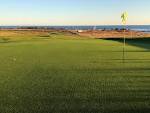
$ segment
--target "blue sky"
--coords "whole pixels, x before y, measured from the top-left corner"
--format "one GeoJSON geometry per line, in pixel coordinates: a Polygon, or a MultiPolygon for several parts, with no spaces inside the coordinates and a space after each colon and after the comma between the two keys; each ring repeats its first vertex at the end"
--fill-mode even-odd
{"type": "Polygon", "coordinates": [[[121,24],[120,17],[121,13],[124,11],[128,11],[129,15],[128,25],[129,24],[146,24],[150,25],[150,0],[0,0],[0,25],[116,25],[121,24]]]}

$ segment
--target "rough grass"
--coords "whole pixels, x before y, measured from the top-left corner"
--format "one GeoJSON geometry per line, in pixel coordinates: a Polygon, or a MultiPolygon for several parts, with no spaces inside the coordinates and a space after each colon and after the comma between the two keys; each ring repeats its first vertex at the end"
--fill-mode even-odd
{"type": "Polygon", "coordinates": [[[44,40],[38,38],[36,39],[32,37],[32,40],[3,43],[0,43],[0,112],[3,113],[148,113],[150,109],[150,52],[144,51],[148,49],[137,46],[127,45],[126,51],[126,59],[125,63],[122,63],[122,43],[116,41],[106,40],[89,40],[91,39],[84,40],[62,39],[61,36],[44,40]]]}

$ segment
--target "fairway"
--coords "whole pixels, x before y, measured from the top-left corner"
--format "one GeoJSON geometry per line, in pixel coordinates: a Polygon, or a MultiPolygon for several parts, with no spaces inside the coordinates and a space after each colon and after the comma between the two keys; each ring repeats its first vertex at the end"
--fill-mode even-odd
{"type": "Polygon", "coordinates": [[[0,113],[148,113],[150,109],[150,56],[149,45],[143,41],[139,43],[133,40],[128,42],[126,47],[125,62],[124,64],[122,60],[122,55],[123,45],[121,42],[113,40],[91,39],[65,39],[54,38],[50,39],[37,39],[29,40],[4,42],[0,43],[0,113]],[[145,47],[141,45],[146,45],[145,47]]]}

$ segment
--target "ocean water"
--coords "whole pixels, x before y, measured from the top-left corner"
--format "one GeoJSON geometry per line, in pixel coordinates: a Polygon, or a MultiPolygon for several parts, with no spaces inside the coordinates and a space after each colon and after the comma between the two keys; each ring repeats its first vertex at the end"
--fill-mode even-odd
{"type": "MultiPolygon", "coordinates": [[[[102,25],[98,26],[0,26],[0,28],[7,29],[19,28],[32,27],[43,28],[47,28],[51,29],[49,28],[60,29],[75,30],[90,30],[94,29],[99,30],[104,29],[109,30],[114,29],[118,28],[116,29],[120,29],[124,28],[123,26],[119,25],[102,25]]],[[[127,25],[126,28],[132,30],[146,32],[150,32],[150,25],[127,25]]]]}
{"type": "MultiPolygon", "coordinates": [[[[114,29],[118,28],[116,29],[120,29],[124,28],[124,26],[118,25],[106,25],[102,26],[53,26],[54,28],[58,28],[71,29],[76,30],[74,29],[85,30],[90,30],[95,29],[99,30],[104,29],[109,30],[114,29]]],[[[137,31],[150,32],[150,25],[127,25],[126,28],[128,29],[137,31]]]]}

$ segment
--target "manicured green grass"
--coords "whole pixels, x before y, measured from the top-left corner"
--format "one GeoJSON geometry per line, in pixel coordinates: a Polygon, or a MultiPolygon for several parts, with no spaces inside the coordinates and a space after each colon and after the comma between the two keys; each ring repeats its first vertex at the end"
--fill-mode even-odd
{"type": "Polygon", "coordinates": [[[126,60],[123,64],[122,57],[122,43],[116,41],[108,40],[89,39],[85,40],[77,39],[78,40],[70,39],[38,39],[36,40],[16,42],[0,43],[0,113],[144,113],[149,112],[150,108],[150,52],[140,46],[127,45],[126,50],[126,60]]]}

